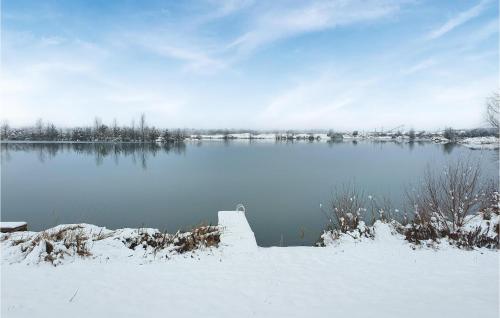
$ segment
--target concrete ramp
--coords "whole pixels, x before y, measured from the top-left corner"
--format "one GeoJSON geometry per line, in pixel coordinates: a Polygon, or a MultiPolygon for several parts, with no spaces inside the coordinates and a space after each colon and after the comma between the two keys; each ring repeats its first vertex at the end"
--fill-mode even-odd
{"type": "Polygon", "coordinates": [[[235,250],[247,251],[248,250],[255,250],[257,247],[255,236],[246,218],[244,211],[218,211],[218,226],[222,228],[221,239],[221,244],[235,250]]]}

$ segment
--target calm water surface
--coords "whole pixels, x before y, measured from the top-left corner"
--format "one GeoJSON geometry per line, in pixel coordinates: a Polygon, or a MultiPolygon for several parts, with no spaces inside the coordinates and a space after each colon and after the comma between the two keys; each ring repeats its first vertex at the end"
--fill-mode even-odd
{"type": "Polygon", "coordinates": [[[1,221],[27,221],[31,230],[41,230],[56,224],[83,222],[114,228],[147,226],[172,231],[204,222],[216,224],[218,210],[233,210],[239,202],[245,205],[249,221],[260,246],[283,245],[311,245],[317,240],[326,220],[319,206],[328,206],[334,187],[353,181],[367,193],[378,197],[387,196],[397,207],[401,205],[404,188],[418,181],[427,164],[437,168],[452,160],[470,159],[481,163],[483,174],[498,179],[498,151],[475,151],[459,146],[425,143],[403,144],[388,142],[288,143],[235,141],[229,142],[208,141],[200,143],[192,142],[175,146],[167,146],[132,144],[1,143],[1,221]]]}

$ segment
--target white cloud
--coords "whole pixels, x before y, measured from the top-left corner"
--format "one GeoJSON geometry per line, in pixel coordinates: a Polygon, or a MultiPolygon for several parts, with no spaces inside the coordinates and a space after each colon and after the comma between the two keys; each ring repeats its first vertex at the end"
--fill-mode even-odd
{"type": "Polygon", "coordinates": [[[483,12],[490,0],[481,0],[478,4],[471,8],[458,14],[458,15],[454,17],[449,20],[443,25],[429,33],[428,36],[429,39],[436,39],[444,35],[459,26],[478,16],[483,12]]]}

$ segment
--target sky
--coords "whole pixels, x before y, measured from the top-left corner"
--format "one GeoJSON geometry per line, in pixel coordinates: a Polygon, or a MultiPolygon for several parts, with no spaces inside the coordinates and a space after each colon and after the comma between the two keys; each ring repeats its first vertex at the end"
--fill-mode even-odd
{"type": "Polygon", "coordinates": [[[1,5],[1,29],[0,118],[13,126],[33,125],[38,117],[62,127],[91,125],[96,115],[106,124],[116,119],[120,125],[129,125],[144,112],[148,124],[159,127],[277,129],[389,129],[399,126],[418,129],[439,129],[447,126],[466,128],[486,126],[484,115],[484,100],[499,87],[499,9],[497,0],[362,0],[303,1],[209,0],[188,1],[76,0],[68,1],[2,0],[1,5]]]}

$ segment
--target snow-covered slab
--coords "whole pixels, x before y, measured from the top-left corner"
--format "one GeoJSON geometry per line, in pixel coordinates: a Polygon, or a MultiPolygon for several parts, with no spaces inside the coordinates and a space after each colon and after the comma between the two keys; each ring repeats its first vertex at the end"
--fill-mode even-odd
{"type": "Polygon", "coordinates": [[[0,230],[2,233],[20,231],[26,231],[27,229],[27,223],[25,222],[0,222],[0,230]]]}
{"type": "Polygon", "coordinates": [[[257,247],[255,236],[246,218],[244,211],[218,211],[218,224],[222,231],[220,239],[221,245],[230,247],[230,249],[244,251],[255,250],[257,247]]]}

